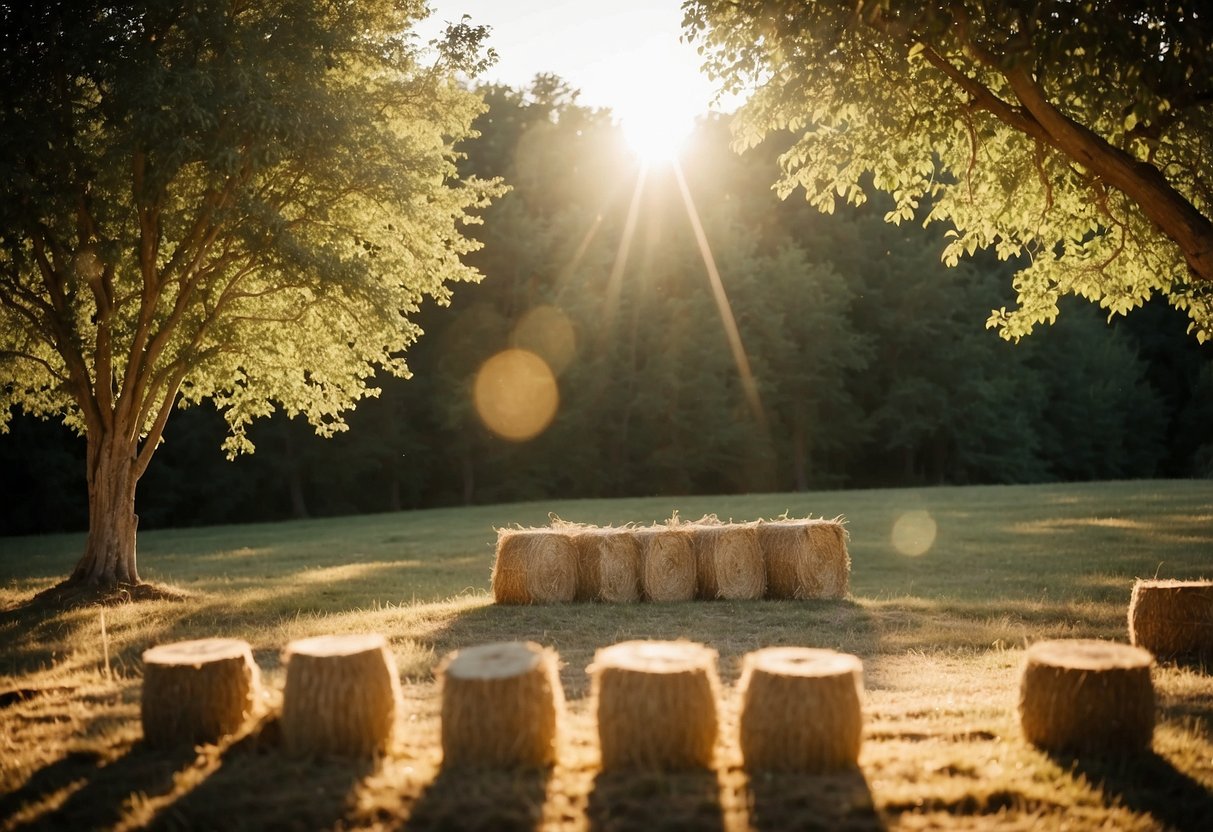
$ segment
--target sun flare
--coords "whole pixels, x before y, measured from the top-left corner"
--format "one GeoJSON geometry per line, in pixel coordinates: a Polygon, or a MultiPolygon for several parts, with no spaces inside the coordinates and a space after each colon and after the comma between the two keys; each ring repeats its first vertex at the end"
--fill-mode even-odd
{"type": "Polygon", "coordinates": [[[621,126],[628,144],[641,160],[647,164],[666,163],[676,159],[693,127],[693,117],[678,106],[666,106],[653,102],[638,102],[629,107],[621,107],[621,126]]]}

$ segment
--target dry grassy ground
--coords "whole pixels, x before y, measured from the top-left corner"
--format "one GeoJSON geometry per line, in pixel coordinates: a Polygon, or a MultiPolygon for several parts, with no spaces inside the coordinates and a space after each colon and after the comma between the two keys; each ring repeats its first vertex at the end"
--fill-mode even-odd
{"type": "MultiPolygon", "coordinates": [[[[661,829],[945,828],[1208,829],[1213,818],[1213,677],[1200,668],[1158,667],[1159,720],[1151,756],[1124,761],[1059,760],[1025,745],[1018,732],[1014,706],[1024,644],[1046,637],[1126,638],[1126,609],[1134,576],[1213,577],[1213,486],[1206,482],[1145,482],[1064,486],[973,488],[581,502],[507,506],[143,534],[139,552],[145,577],[186,591],[189,599],[56,612],[20,604],[67,572],[81,547],[80,537],[0,539],[0,828],[156,828],[661,829]],[[740,520],[782,513],[847,516],[852,537],[852,598],[842,602],[775,602],[497,607],[486,594],[496,525],[546,523],[548,510],[574,521],[615,522],[658,520],[675,509],[687,518],[710,512],[740,520]],[[140,653],[158,642],[216,635],[250,641],[271,690],[283,677],[277,653],[293,637],[368,629],[388,634],[404,681],[405,703],[394,748],[377,763],[291,759],[278,749],[271,720],[226,744],[167,754],[142,747],[138,719],[140,653]],[[700,773],[601,774],[585,669],[597,647],[638,637],[695,639],[718,649],[726,691],[725,726],[714,770],[700,773]],[[838,776],[746,776],[736,748],[734,687],[745,651],[772,644],[823,646],[855,653],[865,661],[866,729],[859,770],[838,776]],[[531,639],[558,649],[569,706],[558,766],[544,771],[441,771],[433,667],[452,648],[503,639],[531,639]],[[938,534],[921,555],[901,554],[897,520],[931,517],[938,534]]],[[[908,549],[921,549],[927,539],[911,534],[908,549]]]]}

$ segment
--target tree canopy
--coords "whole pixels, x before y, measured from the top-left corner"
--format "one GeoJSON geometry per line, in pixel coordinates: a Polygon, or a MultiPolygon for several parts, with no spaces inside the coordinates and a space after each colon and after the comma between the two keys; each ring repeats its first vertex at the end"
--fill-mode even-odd
{"type": "Polygon", "coordinates": [[[481,101],[455,81],[456,71],[475,69],[483,31],[464,23],[452,28],[436,59],[424,58],[410,25],[427,11],[423,0],[322,3],[291,0],[158,2],[49,0],[45,3],[0,3],[0,384],[0,428],[16,407],[42,417],[61,417],[87,437],[91,536],[76,577],[96,582],[135,582],[133,495],[173,408],[213,399],[227,419],[229,452],[246,450],[248,422],[277,408],[306,416],[319,434],[341,431],[344,411],[375,392],[374,371],[408,374],[401,354],[420,334],[412,317],[426,297],[445,304],[450,282],[478,279],[459,257],[476,247],[461,228],[499,187],[457,174],[453,143],[468,135],[481,101]]]}
{"type": "Polygon", "coordinates": [[[986,247],[1022,265],[1013,278],[1018,305],[993,311],[987,323],[1012,340],[1057,317],[1059,297],[1075,294],[1099,303],[1110,315],[1126,313],[1159,292],[1187,315],[1197,340],[1213,336],[1213,16],[1200,5],[1154,0],[953,0],[941,3],[906,0],[686,0],[684,31],[700,43],[706,68],[720,80],[723,92],[747,97],[735,123],[735,145],[750,148],[773,131],[789,130],[798,138],[782,156],[777,190],[784,197],[799,187],[821,211],[832,211],[838,199],[859,205],[873,188],[889,192],[895,201],[886,219],[949,222],[951,239],[942,253],[948,263],[986,247]]]}

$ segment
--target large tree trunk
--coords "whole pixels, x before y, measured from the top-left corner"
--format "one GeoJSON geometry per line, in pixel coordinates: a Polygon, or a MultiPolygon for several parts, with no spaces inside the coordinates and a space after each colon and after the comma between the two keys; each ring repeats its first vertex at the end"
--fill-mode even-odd
{"type": "Polygon", "coordinates": [[[68,583],[112,587],[124,584],[133,585],[141,583],[136,566],[136,535],[138,518],[134,511],[137,480],[137,443],[109,433],[88,436],[89,531],[84,554],[72,573],[68,583]]]}

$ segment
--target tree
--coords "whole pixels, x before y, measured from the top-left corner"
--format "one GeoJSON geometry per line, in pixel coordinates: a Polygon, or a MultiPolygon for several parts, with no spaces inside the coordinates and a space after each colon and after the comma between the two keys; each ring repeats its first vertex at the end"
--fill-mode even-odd
{"type": "Polygon", "coordinates": [[[408,375],[401,353],[420,333],[410,319],[426,296],[444,304],[450,282],[478,278],[459,258],[474,247],[459,227],[500,188],[496,183],[456,177],[454,142],[467,134],[480,100],[455,83],[454,74],[480,69],[479,44],[485,30],[463,23],[452,27],[431,66],[408,31],[426,8],[421,0],[324,3],[295,0],[159,2],[50,0],[40,4],[0,2],[0,335],[0,426],[7,423],[15,406],[38,416],[60,417],[86,437],[89,529],[85,550],[68,583],[137,585],[135,492],[173,409],[211,399],[227,419],[229,454],[251,449],[245,427],[278,407],[290,415],[303,414],[322,436],[343,430],[342,412],[375,393],[374,371],[408,375]]]}
{"type": "Polygon", "coordinates": [[[1002,258],[1028,258],[1013,280],[1019,307],[994,311],[986,324],[1012,340],[1057,317],[1057,299],[1070,293],[1096,301],[1112,315],[1126,313],[1159,292],[1190,317],[1189,329],[1202,343],[1213,336],[1213,134],[1213,13],[1200,6],[1155,0],[963,0],[933,4],[911,0],[688,0],[684,5],[686,33],[699,41],[708,67],[729,94],[749,94],[734,126],[737,147],[751,147],[772,131],[787,129],[799,137],[782,157],[781,196],[801,186],[810,202],[829,213],[838,198],[861,204],[869,187],[888,191],[896,202],[886,218],[895,223],[925,213],[925,220],[952,223],[944,259],[954,265],[962,254],[990,247],[1002,258]]]}

